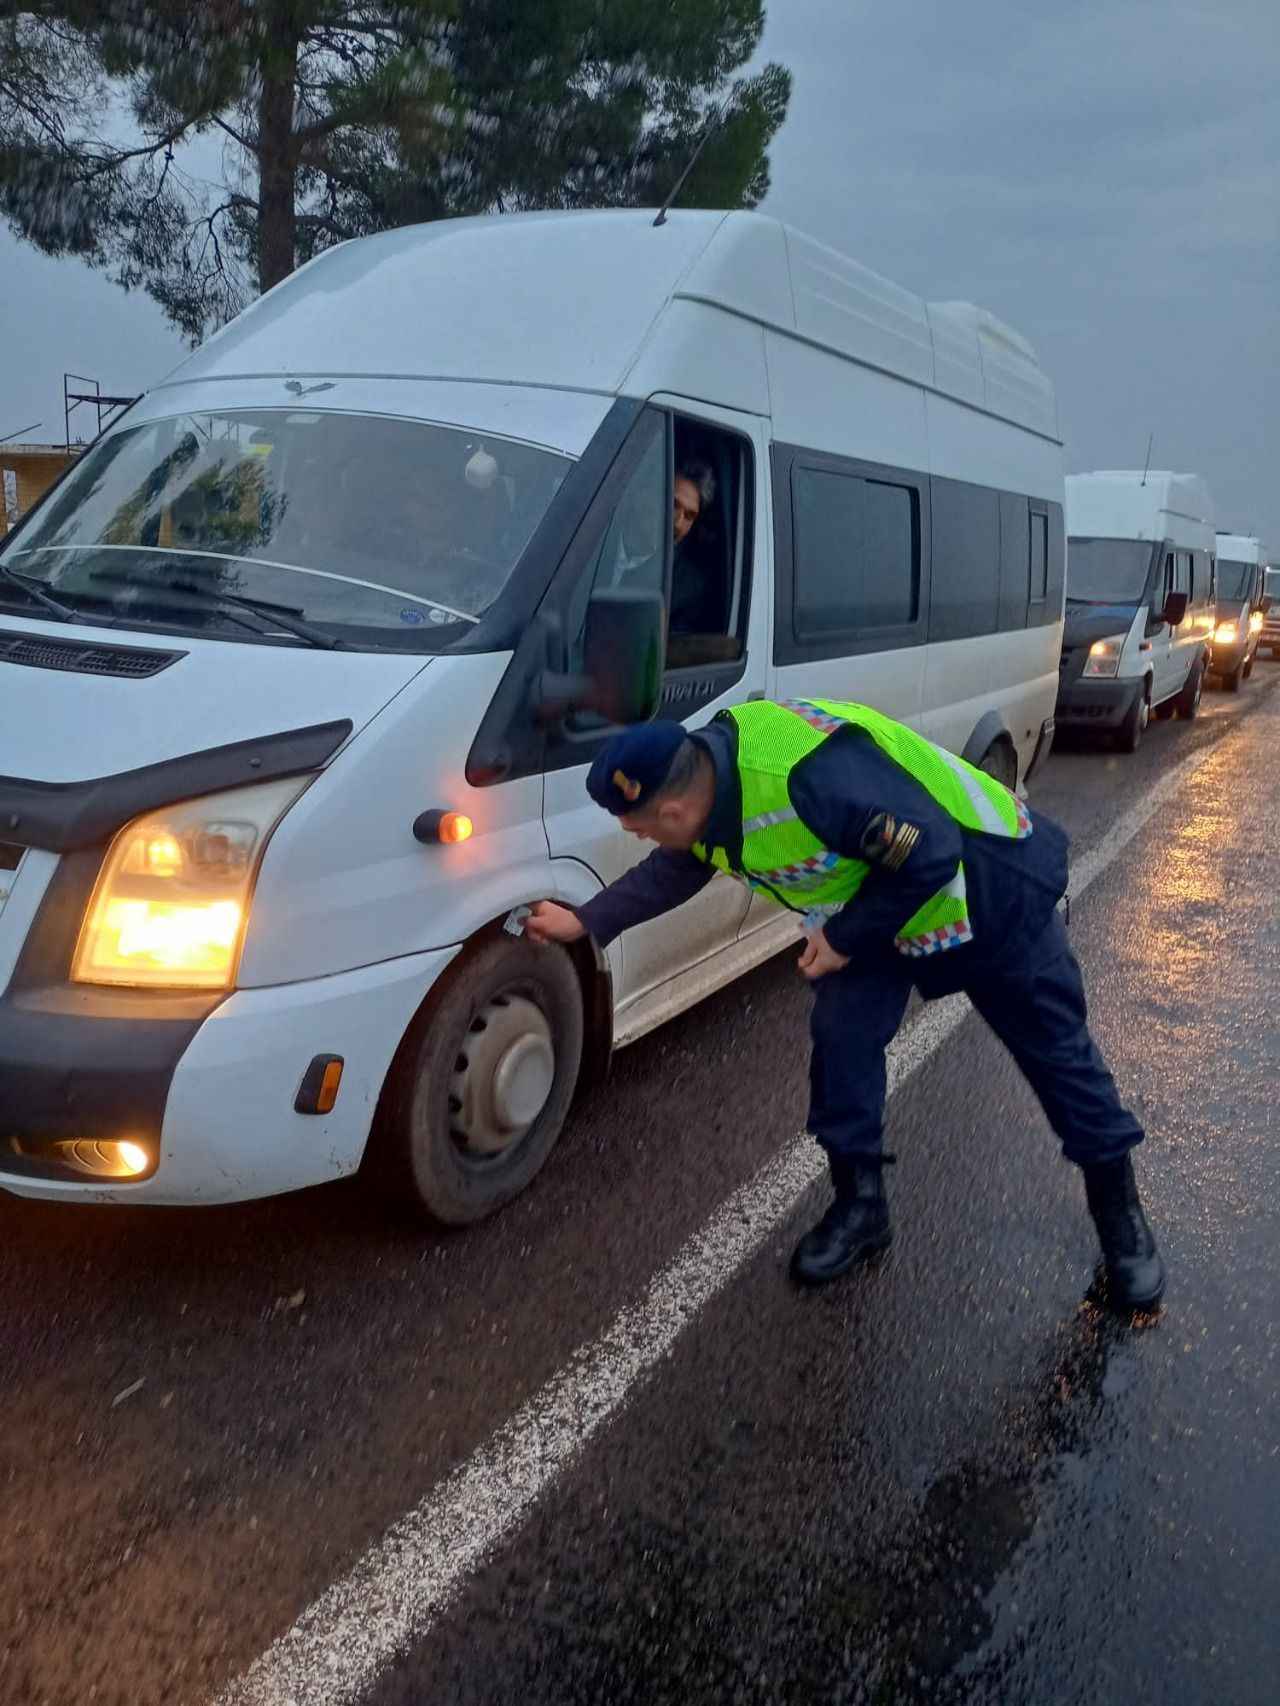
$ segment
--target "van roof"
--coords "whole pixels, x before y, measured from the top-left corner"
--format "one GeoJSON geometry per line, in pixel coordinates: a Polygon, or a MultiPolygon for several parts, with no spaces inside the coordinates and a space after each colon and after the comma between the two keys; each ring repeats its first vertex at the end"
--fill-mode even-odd
{"type": "Polygon", "coordinates": [[[1105,470],[1067,476],[1065,483],[1065,508],[1067,533],[1085,537],[1152,538],[1164,536],[1164,516],[1174,516],[1211,530],[1213,525],[1213,501],[1206,483],[1199,475],[1157,470],[1105,470]]]}
{"type": "Polygon", "coordinates": [[[701,303],[919,384],[1056,439],[1058,430],[1054,391],[1025,338],[985,311],[966,303],[930,303],[765,215],[676,210],[657,228],[652,210],[611,210],[464,218],[405,228],[342,244],[317,257],[252,305],[174,370],[163,385],[236,377],[378,376],[490,381],[620,394],[665,311],[675,302],[701,303]]]}
{"type": "Polygon", "coordinates": [[[1216,553],[1220,558],[1231,561],[1266,565],[1269,561],[1266,549],[1258,536],[1232,534],[1219,531],[1216,536],[1216,553]]]}

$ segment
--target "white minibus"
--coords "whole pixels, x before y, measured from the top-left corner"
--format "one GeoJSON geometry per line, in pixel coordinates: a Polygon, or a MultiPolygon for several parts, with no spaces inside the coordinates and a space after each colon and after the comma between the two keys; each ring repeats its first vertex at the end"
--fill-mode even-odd
{"type": "Polygon", "coordinates": [[[1166,472],[1105,471],[1069,476],[1065,482],[1068,547],[1066,615],[1055,721],[1064,729],[1109,735],[1123,751],[1136,751],[1151,715],[1193,718],[1198,712],[1215,614],[1213,500],[1199,476],[1166,472]]]}
{"type": "Polygon", "coordinates": [[[1220,531],[1216,535],[1216,600],[1215,621],[1208,668],[1229,691],[1238,692],[1242,684],[1252,673],[1267,610],[1266,579],[1268,565],[1265,547],[1259,538],[1220,531]]]}
{"type": "Polygon", "coordinates": [[[1267,566],[1264,573],[1264,617],[1260,640],[1259,650],[1267,650],[1273,659],[1280,658],[1280,568],[1267,566]]]}
{"type": "Polygon", "coordinates": [[[795,926],[722,877],[676,916],[631,932],[607,951],[539,949],[519,936],[512,911],[543,896],[582,904],[640,851],[585,795],[585,770],[612,727],[658,714],[699,725],[735,701],[821,694],[870,702],[1019,787],[1051,741],[1064,582],[1063,473],[1054,391],[1023,339],[973,306],[927,303],[770,219],[742,213],[625,211],[449,221],[356,241],[327,252],[262,298],[133,406],[5,541],[0,571],[0,1189],[47,1198],[177,1203],[237,1200],[340,1178],[380,1156],[411,1200],[445,1223],[474,1222],[523,1189],[548,1157],[578,1083],[602,1073],[611,1053],[777,951],[795,926]],[[677,545],[672,497],[692,486],[697,520],[677,545]]]}

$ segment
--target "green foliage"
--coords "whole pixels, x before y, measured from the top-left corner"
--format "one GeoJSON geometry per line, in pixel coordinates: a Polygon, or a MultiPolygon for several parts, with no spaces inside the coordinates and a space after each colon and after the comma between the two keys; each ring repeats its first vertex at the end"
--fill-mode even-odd
{"type": "Polygon", "coordinates": [[[654,204],[665,198],[715,115],[718,122],[679,198],[684,205],[752,206],[768,186],[767,148],[786,113],[791,79],[778,65],[741,75],[761,39],[764,0],[408,0],[383,6],[352,0],[86,0],[0,0],[0,212],[16,232],[51,255],[77,255],[127,288],[144,287],[192,342],[234,314],[252,294],[335,242],[400,224],[476,212],[654,204]]]}

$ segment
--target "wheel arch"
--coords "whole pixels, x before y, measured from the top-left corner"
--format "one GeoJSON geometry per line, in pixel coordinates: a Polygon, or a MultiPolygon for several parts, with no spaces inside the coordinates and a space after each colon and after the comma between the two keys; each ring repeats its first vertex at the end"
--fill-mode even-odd
{"type": "Polygon", "coordinates": [[[1018,756],[1016,744],[1000,712],[995,709],[988,709],[979,719],[970,735],[960,756],[967,762],[981,768],[982,761],[994,746],[1007,751],[1012,764],[1012,781],[1007,785],[1015,787],[1018,779],[1018,756]]]}

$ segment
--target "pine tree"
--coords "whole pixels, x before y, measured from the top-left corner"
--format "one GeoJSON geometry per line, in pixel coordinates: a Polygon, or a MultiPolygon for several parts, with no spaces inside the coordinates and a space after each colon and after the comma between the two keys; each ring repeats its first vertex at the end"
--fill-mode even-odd
{"type": "Polygon", "coordinates": [[[229,318],[253,295],[336,241],[406,223],[483,211],[651,204],[663,198],[708,130],[706,146],[681,194],[686,205],[752,206],[768,188],[767,147],[786,113],[791,79],[778,65],[742,76],[762,34],[763,0],[409,0],[384,6],[346,0],[43,0],[22,6],[0,0],[0,212],[17,233],[51,255],[76,255],[128,288],[145,288],[192,342],[229,318]]]}

